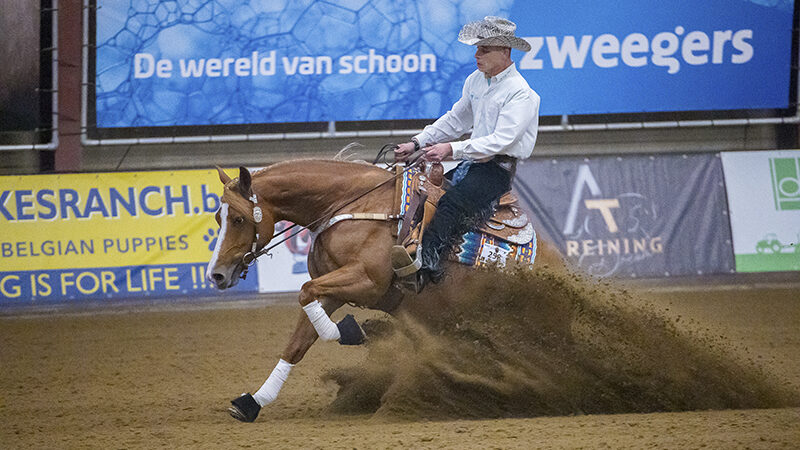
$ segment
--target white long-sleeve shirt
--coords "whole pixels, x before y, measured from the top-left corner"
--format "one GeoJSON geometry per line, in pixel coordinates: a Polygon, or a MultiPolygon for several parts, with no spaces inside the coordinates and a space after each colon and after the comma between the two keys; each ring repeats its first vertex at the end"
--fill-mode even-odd
{"type": "Polygon", "coordinates": [[[540,96],[531,88],[513,64],[494,77],[487,79],[483,73],[477,70],[466,79],[462,92],[462,96],[449,111],[415,137],[423,147],[437,143],[450,142],[453,150],[453,159],[459,160],[464,159],[481,161],[497,155],[506,155],[521,159],[528,158],[532,153],[538,133],[538,123],[540,96]],[[471,130],[471,138],[461,141],[453,141],[471,130]]]}

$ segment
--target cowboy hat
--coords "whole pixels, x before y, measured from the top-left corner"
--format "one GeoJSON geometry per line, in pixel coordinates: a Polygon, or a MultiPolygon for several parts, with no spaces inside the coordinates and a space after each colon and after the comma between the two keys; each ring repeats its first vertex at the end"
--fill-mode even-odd
{"type": "Polygon", "coordinates": [[[526,52],[531,50],[530,44],[526,41],[514,35],[516,25],[509,20],[493,16],[486,16],[483,20],[469,23],[463,26],[458,35],[458,40],[463,43],[470,45],[483,46],[498,46],[514,48],[526,52]]]}

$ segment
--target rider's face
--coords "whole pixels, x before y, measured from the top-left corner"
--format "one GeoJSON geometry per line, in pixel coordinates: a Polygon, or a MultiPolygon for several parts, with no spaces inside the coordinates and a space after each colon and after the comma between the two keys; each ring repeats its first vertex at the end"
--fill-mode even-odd
{"type": "Polygon", "coordinates": [[[490,77],[497,75],[510,65],[510,48],[497,46],[478,46],[475,55],[477,65],[478,69],[486,75],[490,77]]]}

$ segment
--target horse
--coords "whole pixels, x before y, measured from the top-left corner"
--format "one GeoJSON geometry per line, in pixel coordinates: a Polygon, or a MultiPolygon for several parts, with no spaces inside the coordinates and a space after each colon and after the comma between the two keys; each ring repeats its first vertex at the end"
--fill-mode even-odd
{"type": "MultiPolygon", "coordinates": [[[[302,310],[292,335],[272,373],[255,394],[246,393],[232,401],[229,411],[234,418],[247,422],[254,421],[263,407],[275,400],[292,367],[301,361],[315,340],[344,342],[345,334],[364,333],[356,323],[336,324],[329,318],[331,314],[345,304],[363,308],[387,310],[386,304],[397,305],[392,313],[406,312],[416,317],[424,317],[437,309],[446,308],[448,303],[458,301],[460,286],[471,268],[451,262],[446,265],[447,275],[441,283],[427,285],[421,293],[402,293],[402,301],[398,303],[399,290],[393,286],[394,274],[390,255],[394,244],[393,231],[398,226],[394,203],[396,174],[383,168],[361,162],[304,159],[279,162],[253,173],[240,166],[238,178],[233,179],[217,166],[219,178],[224,188],[216,218],[220,227],[215,248],[208,264],[206,276],[217,289],[224,290],[236,284],[253,261],[272,241],[276,223],[283,220],[308,228],[314,233],[314,241],[308,256],[308,269],[311,279],[302,286],[298,299],[302,310]]],[[[534,266],[564,267],[563,257],[551,243],[538,239],[534,266]]]]}

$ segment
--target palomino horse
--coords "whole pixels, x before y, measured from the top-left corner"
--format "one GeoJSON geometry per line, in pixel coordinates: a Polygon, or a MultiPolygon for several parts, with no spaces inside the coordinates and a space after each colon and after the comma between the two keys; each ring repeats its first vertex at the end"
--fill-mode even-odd
{"type": "MultiPolygon", "coordinates": [[[[217,220],[220,226],[217,244],[207,270],[207,278],[220,290],[235,285],[252,260],[272,240],[276,221],[286,220],[308,228],[317,233],[308,258],[308,268],[312,279],[302,286],[298,300],[303,309],[292,336],[277,365],[262,387],[254,395],[246,394],[232,401],[231,415],[242,421],[254,421],[262,407],[276,398],[293,365],[298,363],[318,337],[324,341],[343,340],[344,330],[331,321],[330,315],[345,303],[376,310],[400,292],[392,285],[394,276],[390,255],[394,240],[391,229],[398,226],[396,217],[385,217],[393,214],[394,174],[382,168],[362,163],[324,160],[299,160],[278,163],[252,174],[242,166],[238,178],[232,179],[218,168],[219,176],[224,188],[217,220]],[[349,213],[376,213],[368,220],[337,220],[349,213]]],[[[408,294],[396,309],[420,317],[432,308],[445,308],[448,301],[457,301],[459,282],[469,269],[458,264],[449,264],[447,277],[441,283],[427,286],[421,294],[408,294]]],[[[547,242],[539,241],[537,245],[536,265],[564,266],[557,250],[547,242]]]]}

